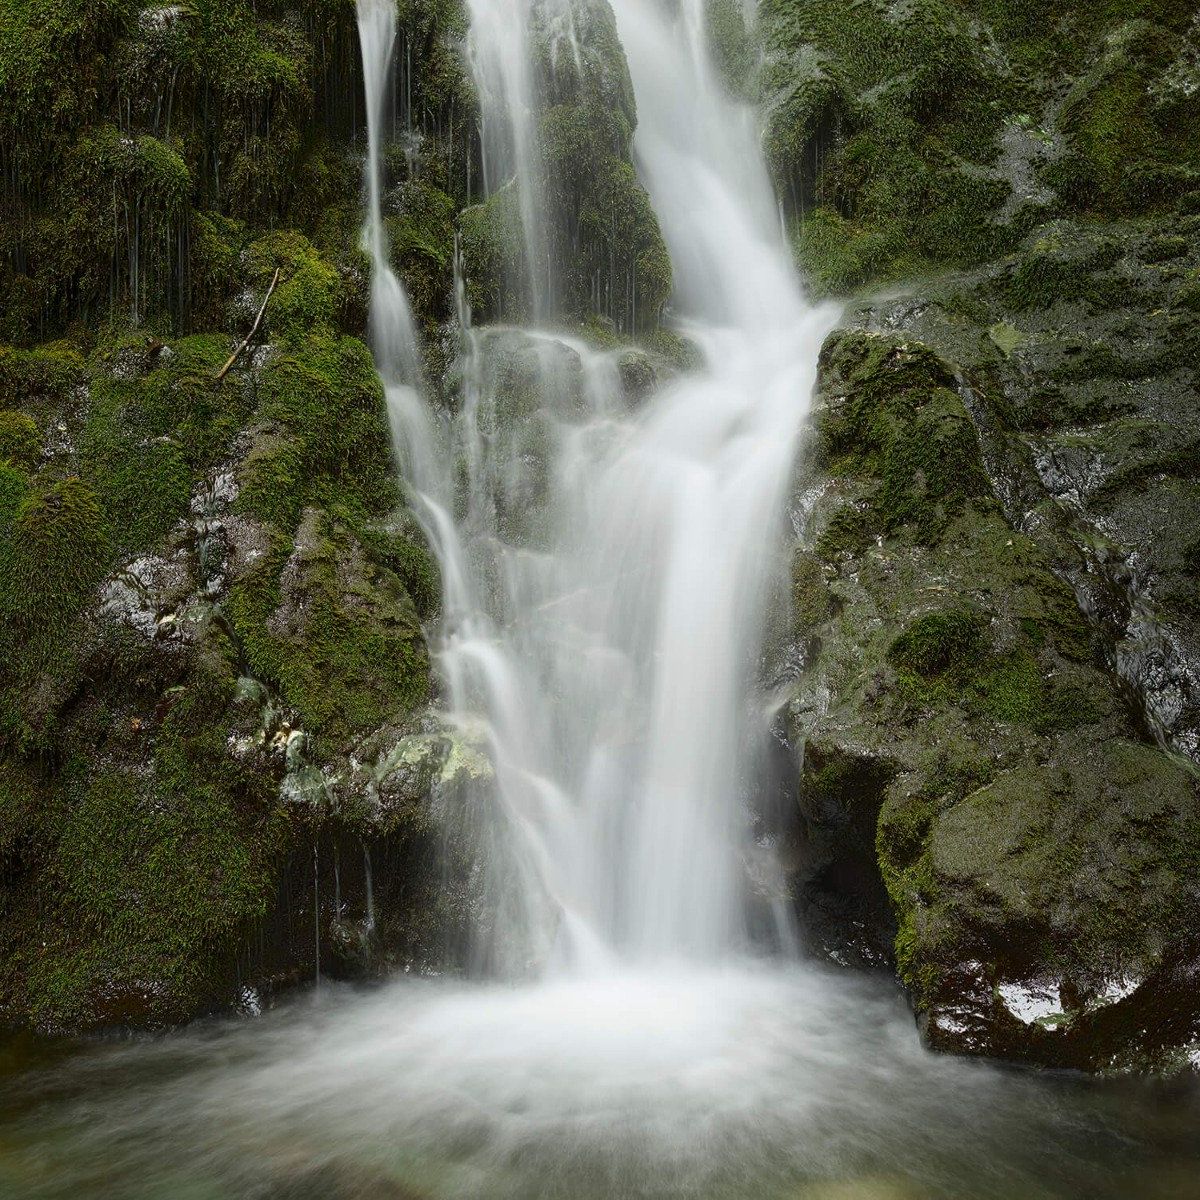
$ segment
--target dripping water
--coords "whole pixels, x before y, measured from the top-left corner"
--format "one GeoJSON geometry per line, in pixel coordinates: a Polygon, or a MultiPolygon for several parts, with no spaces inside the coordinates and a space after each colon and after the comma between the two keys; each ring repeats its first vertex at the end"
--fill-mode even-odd
{"type": "Polygon", "coordinates": [[[376,916],[372,866],[369,848],[364,838],[362,845],[364,868],[365,894],[365,909],[366,929],[368,934],[374,931],[376,923],[376,916]]]}

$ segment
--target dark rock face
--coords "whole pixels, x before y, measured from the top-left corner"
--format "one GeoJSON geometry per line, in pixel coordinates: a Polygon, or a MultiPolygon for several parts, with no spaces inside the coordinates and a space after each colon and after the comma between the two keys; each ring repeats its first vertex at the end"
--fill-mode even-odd
{"type": "MultiPolygon", "coordinates": [[[[790,709],[793,740],[806,748],[801,804],[831,862],[850,859],[863,868],[870,839],[897,924],[894,959],[934,1047],[1047,1064],[1106,1069],[1183,1065],[1200,1030],[1200,1003],[1187,991],[1197,960],[1192,930],[1200,913],[1200,777],[1194,764],[1191,578],[1182,567],[1193,534],[1185,508],[1196,489],[1195,318],[1186,300],[1193,259],[1173,239],[1194,220],[1184,215],[1128,228],[1052,226],[1033,234],[1023,252],[976,273],[854,308],[824,350],[811,453],[799,483],[797,525],[808,531],[795,559],[795,612],[807,659],[790,709]],[[1028,299],[1027,280],[1058,276],[1046,263],[1070,263],[1071,282],[1028,299]]],[[[804,909],[815,886],[827,909],[845,889],[818,876],[803,883],[804,909]]],[[[876,917],[868,941],[887,937],[887,921],[876,917]]],[[[871,886],[858,884],[862,905],[872,912],[871,886]]],[[[844,900],[850,932],[865,927],[844,900]]]]}

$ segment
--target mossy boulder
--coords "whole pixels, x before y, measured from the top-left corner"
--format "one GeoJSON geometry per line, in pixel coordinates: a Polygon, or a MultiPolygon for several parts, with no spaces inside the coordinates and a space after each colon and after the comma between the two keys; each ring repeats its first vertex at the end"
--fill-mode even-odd
{"type": "Polygon", "coordinates": [[[817,292],[845,294],[870,282],[894,281],[944,267],[983,261],[1013,248],[1033,225],[1051,216],[1101,212],[1113,215],[1168,208],[1195,189],[1200,156],[1196,117],[1194,13],[1181,4],[1063,5],[1034,22],[1025,6],[1001,0],[921,0],[915,3],[771,0],[760,14],[765,57],[762,81],[768,159],[791,218],[797,254],[817,292]]]}
{"type": "Polygon", "coordinates": [[[30,467],[35,465],[41,454],[43,444],[36,422],[27,413],[9,410],[0,412],[0,459],[19,466],[30,467]]]}
{"type": "Polygon", "coordinates": [[[957,392],[954,369],[926,347],[881,335],[850,333],[833,337],[822,350],[821,367],[828,382],[828,399],[820,421],[821,451],[832,470],[849,470],[877,481],[871,492],[871,502],[888,532],[904,529],[909,536],[926,543],[936,540],[969,501],[988,506],[992,492],[983,468],[976,430],[957,392]]]}
{"type": "Polygon", "coordinates": [[[795,888],[814,941],[840,963],[892,963],[911,994],[930,1043],[941,1049],[1092,1069],[1167,1063],[1189,1041],[1200,1015],[1180,985],[1195,949],[1181,933],[1200,912],[1195,870],[1198,775],[1191,765],[1150,743],[1104,648],[1102,624],[1084,617],[1069,581],[1071,557],[1082,572],[1082,552],[1046,517],[1015,528],[1007,516],[1025,476],[1006,474],[1004,431],[989,414],[1008,412],[992,366],[1004,354],[989,338],[990,354],[970,370],[913,337],[851,330],[832,335],[822,354],[812,447],[798,487],[816,502],[792,574],[802,670],[790,709],[790,734],[803,753],[799,798],[804,827],[795,888]],[[929,427],[951,413],[958,432],[941,444],[929,427]]]}

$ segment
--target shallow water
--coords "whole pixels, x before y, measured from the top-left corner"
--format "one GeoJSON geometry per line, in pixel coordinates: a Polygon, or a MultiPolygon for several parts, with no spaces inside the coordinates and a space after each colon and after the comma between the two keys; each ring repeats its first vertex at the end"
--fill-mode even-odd
{"type": "Polygon", "coordinates": [[[164,1038],[78,1045],[37,1064],[11,1046],[0,1118],[0,1195],[38,1200],[87,1196],[130,1200],[244,1198],[608,1198],[1005,1197],[1200,1197],[1200,1098],[1194,1090],[1027,1074],[930,1055],[920,1046],[909,1012],[889,984],[815,969],[744,964],[703,971],[685,969],[514,987],[406,980],[367,992],[333,987],[292,1001],[256,1020],[210,1022],[164,1038]]]}

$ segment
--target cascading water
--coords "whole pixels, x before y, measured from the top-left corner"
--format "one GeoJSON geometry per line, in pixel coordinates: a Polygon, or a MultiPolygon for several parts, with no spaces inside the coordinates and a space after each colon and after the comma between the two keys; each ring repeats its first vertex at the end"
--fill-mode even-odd
{"type": "Polygon", "coordinates": [[[368,152],[366,160],[367,219],[364,231],[364,246],[372,261],[372,282],[369,310],[369,340],[385,392],[398,458],[409,476],[429,472],[434,456],[427,418],[418,391],[421,374],[419,348],[410,305],[402,283],[391,266],[388,235],[383,213],[383,156],[391,67],[396,41],[396,0],[357,0],[357,20],[362,58],[368,133],[368,152]]]}
{"type": "MultiPolygon", "coordinates": [[[[708,366],[668,387],[642,409],[625,399],[612,356],[550,331],[482,330],[469,334],[464,413],[455,430],[468,466],[468,508],[461,525],[466,560],[485,585],[447,638],[442,657],[458,721],[488,731],[515,890],[503,911],[506,935],[518,934],[518,957],[601,970],[618,960],[715,959],[743,943],[748,858],[747,788],[756,778],[751,695],[777,522],[829,312],[806,306],[776,227],[774,206],[750,111],[728,99],[709,69],[699,13],[686,9],[682,29],[651,4],[627,0],[615,6],[640,108],[636,155],[677,265],[676,303],[708,366]],[[515,412],[490,361],[511,365],[515,355],[525,363],[537,397],[515,412]]],[[[527,170],[536,137],[527,70],[530,14],[490,0],[474,0],[476,54],[485,125],[506,129],[516,171],[527,170]]],[[[530,178],[514,182],[532,195],[530,178]]]]}
{"type": "MultiPolygon", "coordinates": [[[[442,563],[446,595],[441,661],[455,724],[486,737],[496,780],[464,818],[486,827],[489,864],[491,925],[480,953],[490,967],[605,971],[622,961],[715,960],[745,944],[748,862],[765,856],[750,844],[747,789],[755,782],[754,674],[777,523],[829,313],[806,306],[781,239],[751,112],[727,98],[708,65],[701,12],[692,5],[676,21],[645,0],[623,0],[615,7],[641,113],[635,152],[677,266],[676,303],[708,365],[670,385],[642,409],[624,396],[614,358],[570,337],[540,330],[465,330],[462,410],[452,426],[450,460],[466,463],[465,509],[454,522],[425,417],[402,382],[416,377],[407,357],[411,329],[402,289],[388,265],[380,202],[381,97],[394,29],[385,0],[361,0],[360,16],[371,120],[368,239],[375,257],[372,333],[391,408],[414,503],[442,563]]],[[[529,259],[548,215],[539,211],[528,0],[473,0],[471,50],[490,149],[490,186],[518,188],[529,259]]],[[[572,29],[557,10],[540,18],[560,39],[572,29]]]]}

